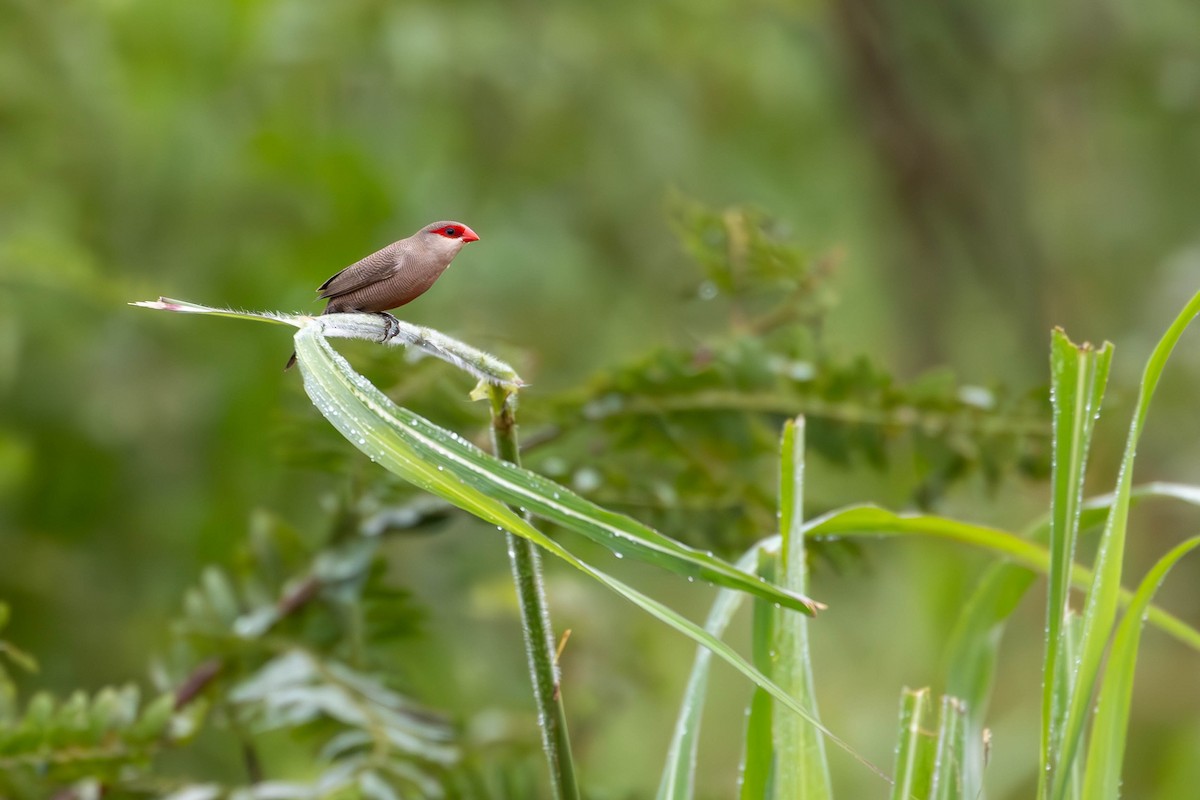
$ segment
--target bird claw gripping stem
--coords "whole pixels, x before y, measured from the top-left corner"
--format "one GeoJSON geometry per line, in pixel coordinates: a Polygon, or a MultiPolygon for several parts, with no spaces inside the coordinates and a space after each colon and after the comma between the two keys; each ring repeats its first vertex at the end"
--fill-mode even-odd
{"type": "Polygon", "coordinates": [[[385,329],[379,341],[381,344],[389,341],[400,333],[400,322],[395,316],[385,311],[374,312],[385,320],[385,329]]]}

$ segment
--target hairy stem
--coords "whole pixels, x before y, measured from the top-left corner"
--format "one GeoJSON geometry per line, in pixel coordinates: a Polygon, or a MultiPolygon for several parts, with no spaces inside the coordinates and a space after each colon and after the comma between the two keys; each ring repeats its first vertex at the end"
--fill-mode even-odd
{"type": "MultiPolygon", "coordinates": [[[[544,750],[548,759],[553,796],[557,800],[576,800],[580,797],[576,781],[556,660],[555,644],[541,571],[540,558],[536,545],[509,532],[506,536],[512,571],[518,597],[528,661],[539,718],[544,750]]],[[[515,395],[506,387],[490,385],[488,389],[492,413],[492,435],[494,452],[498,458],[520,465],[515,417],[515,395]]]]}

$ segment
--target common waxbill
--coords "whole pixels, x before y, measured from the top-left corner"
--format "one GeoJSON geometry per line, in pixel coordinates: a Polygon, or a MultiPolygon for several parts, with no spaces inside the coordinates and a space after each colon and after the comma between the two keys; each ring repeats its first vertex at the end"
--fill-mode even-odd
{"type": "MultiPolygon", "coordinates": [[[[387,311],[407,304],[427,291],[447,268],[464,244],[479,240],[479,236],[468,226],[454,221],[440,221],[429,224],[411,236],[393,243],[336,273],[318,288],[320,298],[329,300],[322,314],[358,312],[377,313],[388,319],[389,337],[397,321],[387,311]]],[[[297,361],[294,351],[284,369],[289,369],[297,361]]]]}

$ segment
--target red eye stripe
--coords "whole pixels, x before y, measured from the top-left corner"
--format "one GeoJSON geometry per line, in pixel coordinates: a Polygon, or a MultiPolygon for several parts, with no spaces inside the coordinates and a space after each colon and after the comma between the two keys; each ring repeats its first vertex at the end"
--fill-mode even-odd
{"type": "Polygon", "coordinates": [[[432,227],[425,229],[429,233],[444,237],[453,241],[465,243],[478,241],[480,237],[469,227],[460,223],[443,224],[438,227],[432,227]]]}

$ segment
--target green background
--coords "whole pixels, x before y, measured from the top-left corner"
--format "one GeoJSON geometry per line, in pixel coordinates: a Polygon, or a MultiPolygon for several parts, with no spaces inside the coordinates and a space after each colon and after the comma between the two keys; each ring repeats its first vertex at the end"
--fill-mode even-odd
{"type": "MultiPolygon", "coordinates": [[[[904,379],[947,364],[968,384],[1044,385],[1049,327],[1118,345],[1109,415],[1102,420],[1092,490],[1110,488],[1141,360],[1200,278],[1200,6],[1186,1],[903,3],[884,0],[490,3],[79,0],[0,0],[0,595],[14,607],[8,637],[39,656],[43,670],[20,685],[63,690],[142,678],[184,591],[208,562],[226,563],[257,513],[275,512],[313,538],[330,526],[331,502],[370,469],[350,457],[349,479],[296,458],[297,444],[329,435],[293,375],[280,372],[290,344],[279,328],[151,314],[124,303],[164,295],[215,305],[317,311],[311,290],[335,270],[437,218],[460,218],[481,234],[429,294],[401,314],[514,360],[535,394],[572,386],[601,367],[666,344],[689,344],[706,331],[694,270],[672,230],[668,206],[675,191],[712,205],[765,208],[807,252],[836,259],[839,302],[825,334],[848,354],[863,352],[904,379]]],[[[819,694],[828,725],[880,763],[888,763],[899,686],[937,683],[941,647],[979,558],[936,545],[883,544],[842,572],[817,573],[812,593],[832,606],[814,631],[819,694]]],[[[568,705],[585,783],[600,797],[646,797],[656,782],[691,648],[563,571],[549,570],[556,624],[574,629],[567,660],[568,705]]],[[[395,571],[430,612],[405,674],[415,694],[464,716],[497,708],[534,734],[500,538],[462,523],[440,535],[396,544],[395,571]]],[[[1139,668],[1127,787],[1168,797],[1200,782],[1192,757],[1200,745],[1196,655],[1150,631],[1139,668]]],[[[1027,624],[1005,653],[995,706],[994,796],[1027,797],[1034,758],[1042,599],[1035,593],[1018,612],[1027,624]]],[[[1197,482],[1195,397],[1200,347],[1185,339],[1150,420],[1137,477],[1197,482]]],[[[719,675],[703,755],[710,797],[730,796],[746,685],[719,675]]],[[[1015,528],[1046,507],[1046,486],[1011,480],[995,495],[969,484],[944,501],[943,512],[1015,528]]],[[[1129,562],[1133,576],[1195,526],[1193,518],[1160,508],[1135,517],[1129,562]]],[[[814,463],[809,502],[904,501],[888,482],[814,463]]],[[[1197,625],[1196,565],[1184,564],[1160,594],[1161,602],[1197,625]]],[[[873,779],[834,759],[850,797],[881,791],[873,779]]],[[[675,602],[701,614],[709,594],[679,586],[675,602]]],[[[216,749],[198,771],[233,763],[216,749]]],[[[277,763],[303,762],[281,745],[277,763]]],[[[465,399],[456,413],[486,415],[465,399]]]]}

